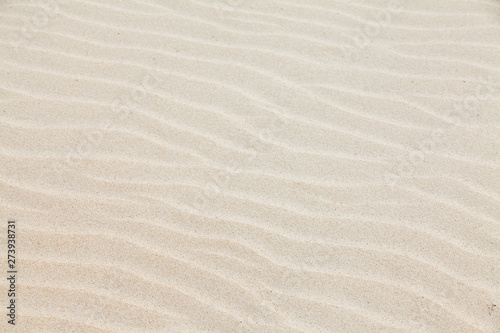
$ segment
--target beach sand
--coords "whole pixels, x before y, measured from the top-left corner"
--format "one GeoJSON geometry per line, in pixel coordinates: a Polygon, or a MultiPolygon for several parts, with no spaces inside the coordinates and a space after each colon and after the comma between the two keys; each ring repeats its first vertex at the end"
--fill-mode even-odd
{"type": "Polygon", "coordinates": [[[67,0],[24,1],[0,0],[0,196],[1,332],[500,332],[500,239],[499,178],[500,4],[499,0],[441,1],[200,0],[184,1],[127,0],[123,1],[67,0]],[[15,298],[7,295],[13,281],[7,280],[8,220],[15,221],[15,298]],[[9,324],[8,307],[14,298],[16,325],[9,324]]]}

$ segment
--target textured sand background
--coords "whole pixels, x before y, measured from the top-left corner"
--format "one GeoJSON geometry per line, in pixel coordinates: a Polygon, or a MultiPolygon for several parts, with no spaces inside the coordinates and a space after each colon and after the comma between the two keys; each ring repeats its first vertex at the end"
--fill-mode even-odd
{"type": "Polygon", "coordinates": [[[16,327],[7,324],[7,279],[1,278],[0,332],[500,332],[499,128],[500,2],[496,0],[446,1],[333,1],[305,0],[241,1],[237,0],[143,1],[26,1],[2,0],[0,6],[0,142],[1,276],[6,275],[7,218],[16,218],[18,246],[18,315],[16,327]]]}

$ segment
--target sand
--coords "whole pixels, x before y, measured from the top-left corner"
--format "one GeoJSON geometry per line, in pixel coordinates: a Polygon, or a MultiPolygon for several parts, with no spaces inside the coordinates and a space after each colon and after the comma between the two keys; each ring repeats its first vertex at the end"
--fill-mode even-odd
{"type": "Polygon", "coordinates": [[[500,332],[500,211],[499,206],[500,4],[498,0],[443,1],[197,0],[188,1],[8,0],[0,1],[0,256],[1,332],[500,332]],[[8,223],[9,218],[16,222],[15,325],[8,324],[8,223]]]}

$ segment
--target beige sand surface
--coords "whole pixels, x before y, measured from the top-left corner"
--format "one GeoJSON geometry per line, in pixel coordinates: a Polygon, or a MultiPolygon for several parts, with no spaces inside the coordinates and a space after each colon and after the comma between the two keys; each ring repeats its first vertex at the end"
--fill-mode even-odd
{"type": "Polygon", "coordinates": [[[1,0],[0,5],[0,284],[0,332],[500,332],[500,239],[499,146],[500,0],[409,1],[231,0],[108,0],[55,1],[1,0]],[[17,314],[15,327],[7,323],[7,219],[17,220],[17,314]]]}

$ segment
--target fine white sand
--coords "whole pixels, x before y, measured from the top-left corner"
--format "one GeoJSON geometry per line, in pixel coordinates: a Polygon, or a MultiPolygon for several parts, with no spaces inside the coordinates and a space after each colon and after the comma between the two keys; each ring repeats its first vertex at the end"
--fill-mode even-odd
{"type": "Polygon", "coordinates": [[[80,0],[0,0],[0,256],[1,332],[500,332],[500,242],[499,143],[500,4],[498,0],[437,1],[205,0],[80,0]],[[17,222],[17,315],[15,328],[7,323],[7,219],[17,222]]]}

